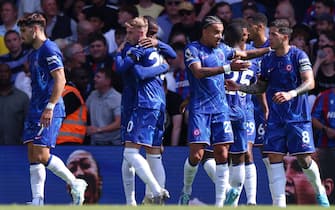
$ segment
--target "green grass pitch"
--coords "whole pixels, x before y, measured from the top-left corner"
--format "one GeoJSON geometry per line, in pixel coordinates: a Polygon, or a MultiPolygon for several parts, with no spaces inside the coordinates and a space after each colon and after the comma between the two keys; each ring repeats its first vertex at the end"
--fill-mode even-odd
{"type": "MultiPolygon", "coordinates": [[[[220,209],[213,206],[178,206],[174,205],[156,206],[141,206],[133,207],[122,205],[97,205],[81,206],[59,205],[46,205],[40,208],[35,206],[19,205],[0,205],[0,210],[34,210],[38,209],[45,210],[135,210],[133,209],[140,210],[215,210],[220,209]]],[[[231,210],[260,210],[279,209],[283,209],[277,207],[267,206],[263,206],[240,206],[236,208],[230,207],[225,207],[222,209],[231,210]]],[[[289,206],[285,209],[292,210],[320,210],[325,208],[317,206],[312,206],[303,205],[299,206],[289,206]]]]}

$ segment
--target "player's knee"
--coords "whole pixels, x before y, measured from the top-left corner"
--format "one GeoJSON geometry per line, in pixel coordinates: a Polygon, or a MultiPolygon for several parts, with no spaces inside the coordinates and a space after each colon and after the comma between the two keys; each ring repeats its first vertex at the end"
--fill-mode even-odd
{"type": "Polygon", "coordinates": [[[312,159],[310,155],[303,155],[301,156],[297,156],[297,158],[298,164],[299,164],[301,168],[305,169],[309,168],[310,164],[311,166],[312,160],[312,159]]]}
{"type": "Polygon", "coordinates": [[[251,152],[250,154],[249,150],[245,155],[245,162],[248,163],[254,162],[253,161],[253,156],[251,152]]]}
{"type": "Polygon", "coordinates": [[[198,164],[202,159],[202,155],[198,153],[196,153],[194,154],[189,156],[189,161],[190,165],[194,166],[198,164]]]}

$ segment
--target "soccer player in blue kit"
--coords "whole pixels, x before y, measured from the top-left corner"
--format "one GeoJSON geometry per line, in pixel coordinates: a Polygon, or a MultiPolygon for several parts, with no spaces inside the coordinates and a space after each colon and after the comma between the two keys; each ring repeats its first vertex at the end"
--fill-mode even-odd
{"type": "MultiPolygon", "coordinates": [[[[234,142],[229,149],[229,156],[231,160],[229,181],[231,187],[237,191],[231,192],[226,197],[225,205],[230,205],[237,206],[240,195],[248,173],[248,179],[250,176],[250,167],[255,167],[252,162],[246,162],[249,141],[254,141],[255,137],[254,107],[251,94],[247,94],[239,91],[226,91],[227,102],[230,108],[230,118],[232,125],[234,136],[234,142]]],[[[250,50],[254,49],[251,45],[246,43],[249,35],[247,22],[243,19],[234,19],[231,24],[228,25],[225,31],[225,43],[234,48],[240,50],[250,50]]],[[[235,81],[239,84],[244,84],[248,85],[255,82],[257,78],[256,76],[257,66],[256,58],[248,61],[252,64],[248,69],[239,72],[235,71],[225,74],[225,79],[230,79],[235,81]]],[[[248,204],[256,204],[256,192],[255,196],[249,200],[250,194],[248,194],[248,204]]]]}
{"type": "Polygon", "coordinates": [[[65,181],[70,186],[74,205],[81,205],[84,201],[84,195],[87,185],[85,181],[81,179],[77,179],[65,165],[62,160],[55,155],[50,154],[50,149],[56,146],[56,138],[63,119],[65,115],[65,110],[64,103],[61,96],[65,83],[64,68],[62,61],[62,55],[56,44],[48,39],[45,34],[46,20],[42,14],[34,13],[21,18],[18,23],[23,42],[28,45],[32,46],[33,50],[29,56],[28,60],[32,83],[32,95],[28,113],[25,120],[24,127],[23,141],[28,146],[28,157],[30,165],[30,179],[32,195],[32,205],[44,205],[44,185],[46,178],[46,168],[65,181]]]}
{"type": "Polygon", "coordinates": [[[134,180],[132,175],[134,170],[139,176],[150,188],[153,195],[152,202],[156,204],[161,204],[165,199],[169,197],[168,193],[156,179],[148,163],[139,153],[139,150],[143,145],[148,153],[152,147],[160,149],[162,141],[165,107],[165,96],[161,79],[159,75],[167,71],[168,65],[163,63],[161,57],[155,48],[144,48],[138,45],[139,40],[145,39],[148,28],[148,20],[142,17],[138,17],[127,22],[127,42],[121,53],[116,59],[117,72],[123,72],[123,76],[125,83],[123,94],[122,107],[123,111],[122,122],[124,128],[122,132],[123,139],[125,143],[124,158],[122,168],[123,178],[127,204],[130,205],[136,205],[136,201],[134,198],[134,187],[127,187],[134,184],[134,180]]]}
{"type": "MultiPolygon", "coordinates": [[[[254,163],[253,152],[253,146],[258,147],[262,150],[266,125],[266,121],[268,114],[268,107],[266,99],[266,95],[267,94],[263,93],[258,95],[252,95],[252,98],[254,106],[254,123],[255,138],[249,138],[248,147],[248,151],[246,157],[246,175],[245,182],[244,186],[247,197],[247,204],[252,205],[256,205],[257,183],[257,171],[254,163]]],[[[255,15],[248,17],[249,28],[248,26],[250,44],[255,48],[262,48],[271,46],[267,37],[266,30],[268,23],[267,17],[262,13],[256,13],[255,15]]],[[[270,165],[268,157],[262,153],[262,159],[267,170],[268,176],[270,176],[269,171],[269,167],[270,165]]],[[[264,56],[254,58],[257,64],[257,78],[260,74],[261,61],[264,56]]]]}
{"type": "MultiPolygon", "coordinates": [[[[223,25],[219,18],[212,16],[206,16],[202,23],[202,35],[200,40],[188,44],[184,53],[191,89],[189,107],[189,117],[188,138],[190,150],[189,155],[184,164],[184,185],[181,196],[186,198],[183,200],[188,200],[192,190],[192,185],[199,163],[203,159],[204,149],[207,145],[212,145],[214,150],[214,157],[216,162],[215,183],[216,200],[214,205],[222,207],[224,203],[229,173],[227,161],[229,144],[233,143],[233,135],[228,110],[228,105],[226,99],[224,88],[224,78],[223,73],[248,67],[248,63],[232,60],[231,64],[226,64],[227,57],[233,58],[236,54],[235,50],[221,43],[223,29],[223,25]]],[[[187,204],[187,201],[181,204],[187,204]]]]}
{"type": "Polygon", "coordinates": [[[329,203],[324,186],[322,185],[318,166],[310,156],[315,151],[312,131],[310,107],[307,98],[307,91],[314,89],[314,79],[311,64],[308,57],[304,52],[297,48],[289,45],[289,39],[292,31],[287,20],[279,19],[271,23],[269,37],[271,48],[275,51],[272,51],[263,58],[261,65],[261,75],[255,84],[249,85],[240,85],[231,80],[226,80],[226,87],[230,90],[237,90],[253,94],[258,94],[266,91],[269,108],[269,112],[268,123],[265,135],[264,149],[263,152],[268,154],[270,162],[270,171],[269,184],[272,190],[273,205],[280,207],[286,207],[285,187],[286,183],[286,177],[283,162],[283,158],[287,153],[296,156],[299,164],[314,188],[318,204],[325,207],[329,207],[329,203]]]}

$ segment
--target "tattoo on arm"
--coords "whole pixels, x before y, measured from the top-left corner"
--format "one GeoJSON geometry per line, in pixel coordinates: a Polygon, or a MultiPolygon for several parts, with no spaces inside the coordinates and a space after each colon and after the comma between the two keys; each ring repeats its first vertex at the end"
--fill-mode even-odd
{"type": "Polygon", "coordinates": [[[298,95],[309,91],[310,90],[310,86],[309,82],[303,82],[302,84],[295,89],[298,95]]]}
{"type": "Polygon", "coordinates": [[[259,79],[257,82],[250,85],[244,85],[240,86],[240,91],[251,94],[257,94],[264,93],[266,91],[267,85],[267,81],[261,80],[259,79]]]}
{"type": "Polygon", "coordinates": [[[304,71],[306,72],[302,72],[301,75],[302,82],[300,86],[299,86],[295,89],[298,95],[307,92],[312,89],[314,88],[314,80],[312,71],[304,71]]]}

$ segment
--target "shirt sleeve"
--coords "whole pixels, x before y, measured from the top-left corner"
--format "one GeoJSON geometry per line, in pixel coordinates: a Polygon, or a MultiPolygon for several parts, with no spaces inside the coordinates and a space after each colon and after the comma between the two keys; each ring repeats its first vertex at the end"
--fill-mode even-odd
{"type": "Polygon", "coordinates": [[[199,62],[200,62],[200,60],[198,56],[198,51],[195,46],[191,45],[189,45],[185,48],[184,55],[185,64],[188,68],[192,63],[199,62]]]}
{"type": "Polygon", "coordinates": [[[312,70],[312,66],[310,61],[307,55],[304,51],[300,50],[302,51],[297,51],[300,53],[297,53],[297,57],[299,66],[299,71],[302,72],[312,70]]]}
{"type": "Polygon", "coordinates": [[[64,68],[62,59],[62,55],[60,51],[55,47],[49,46],[51,47],[46,47],[44,51],[42,52],[46,62],[46,68],[47,68],[49,72],[51,72],[58,69],[63,68],[64,68]]]}

